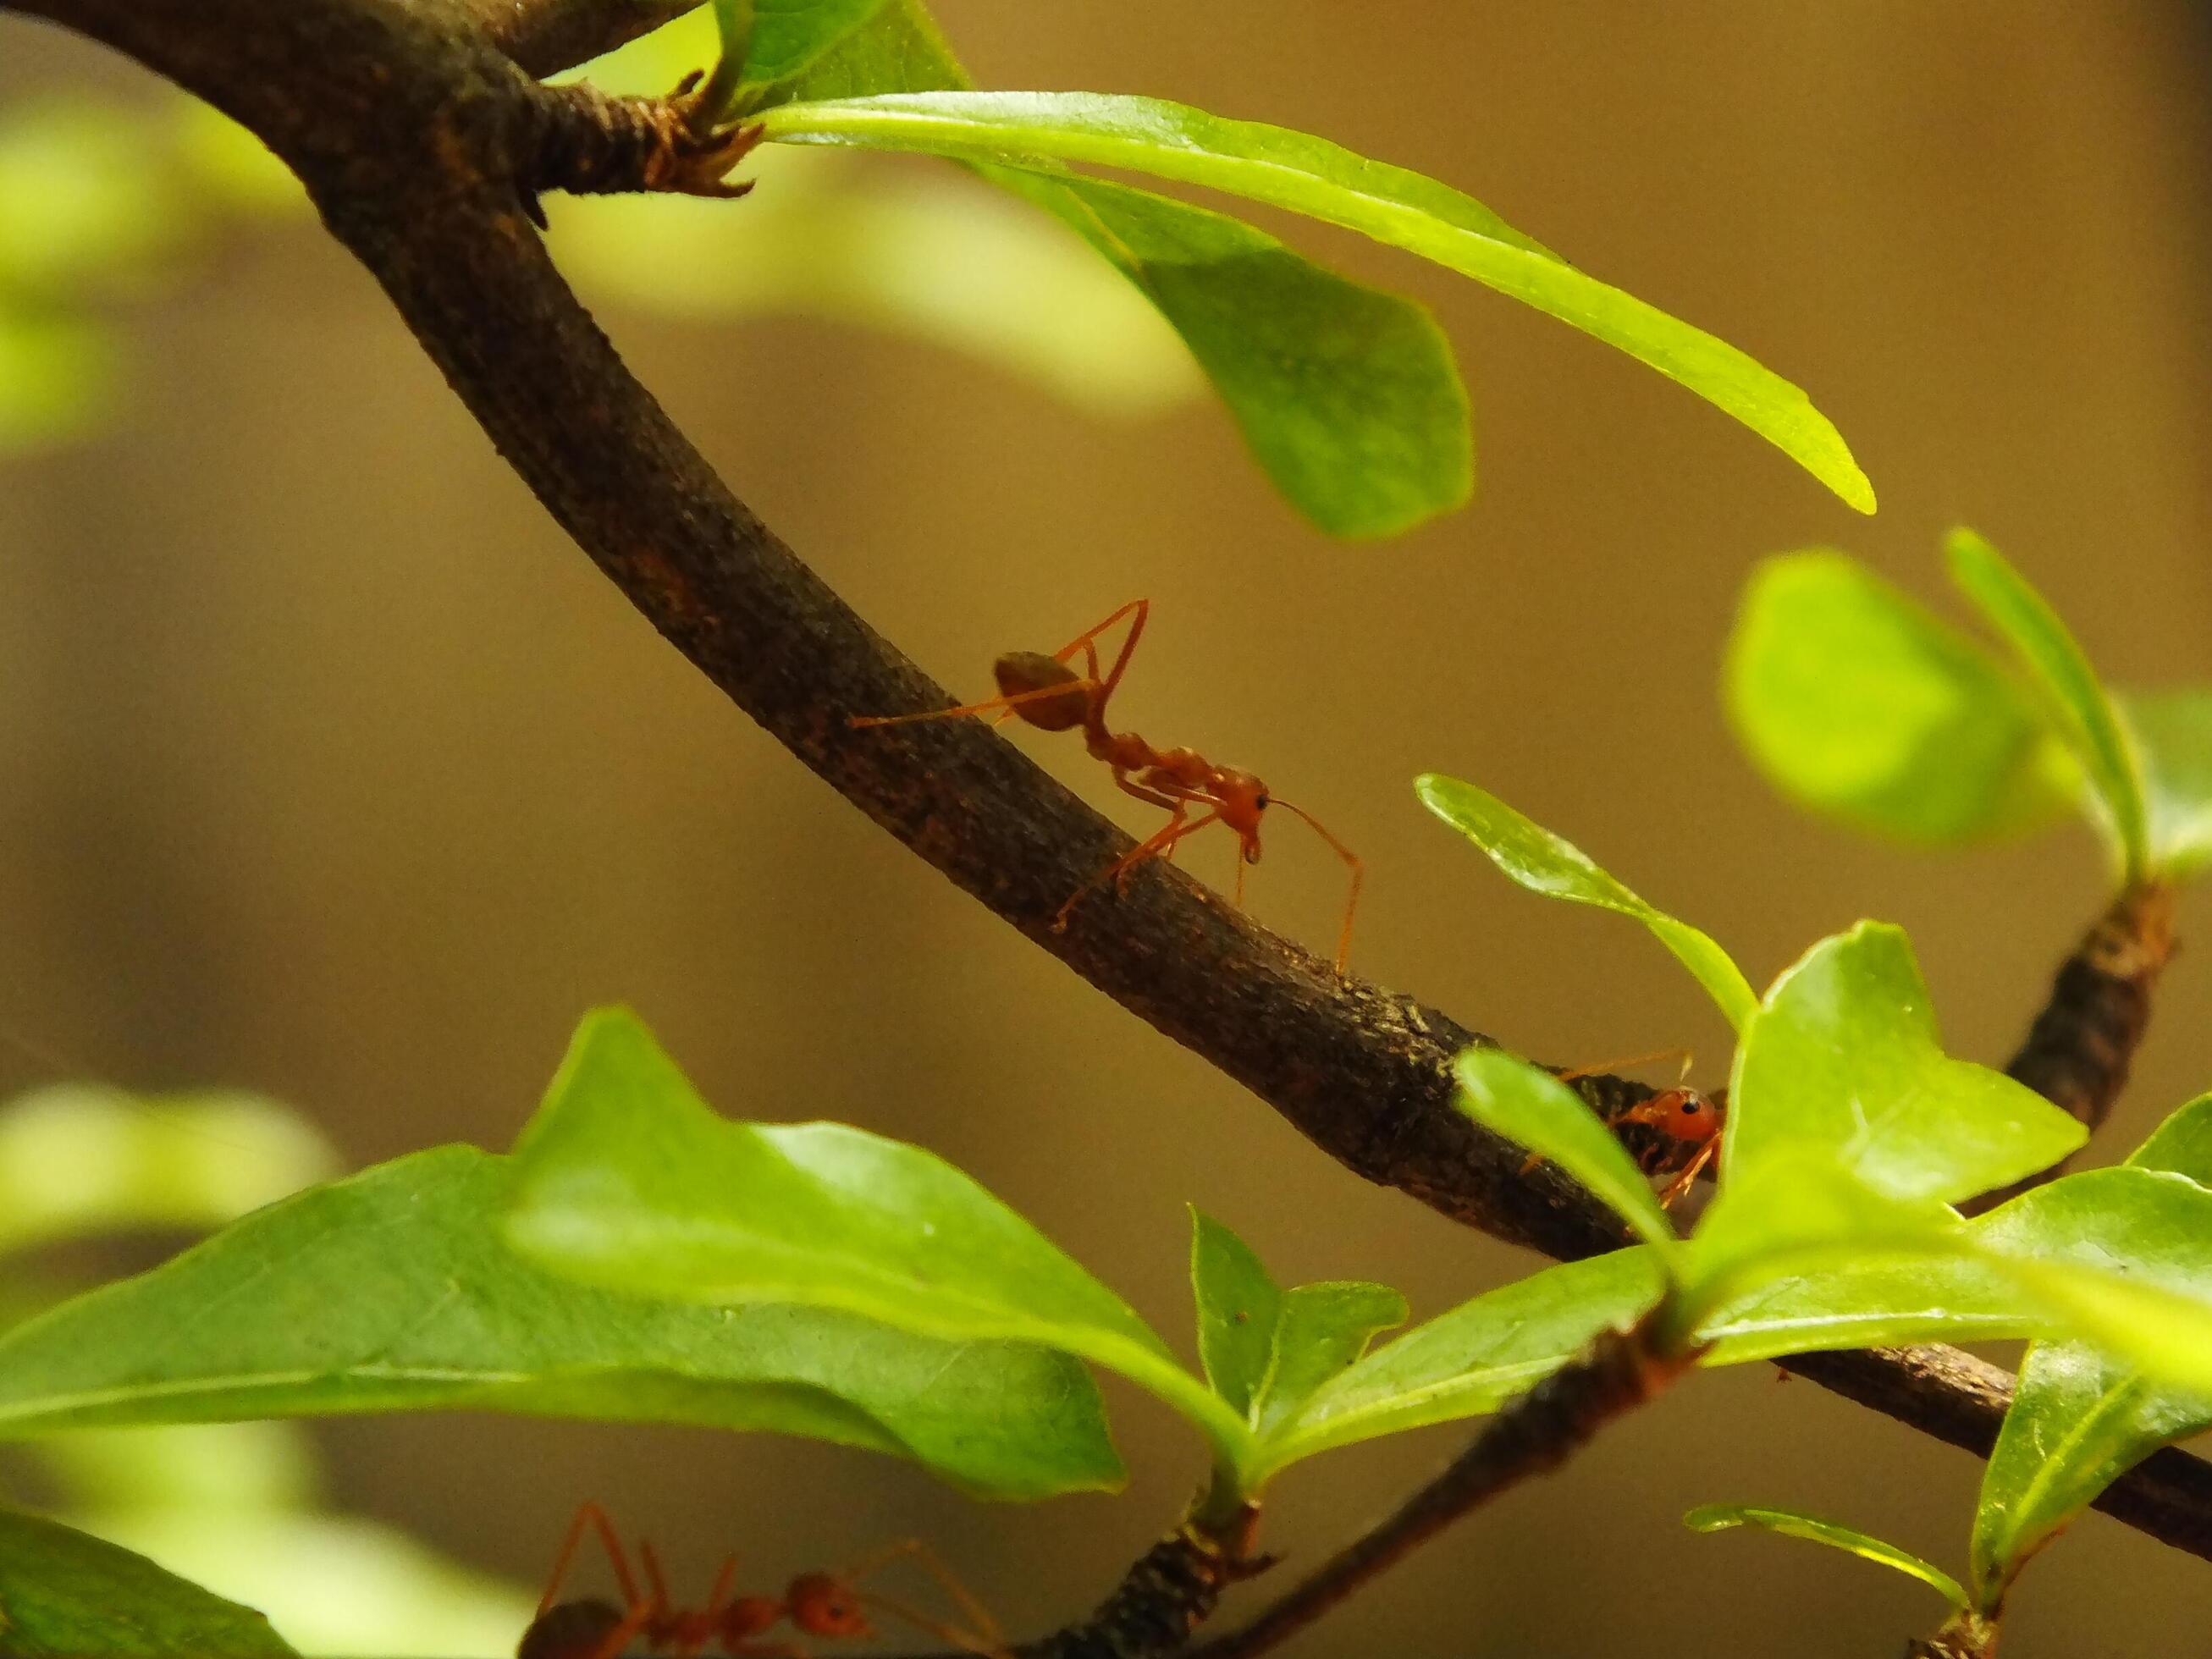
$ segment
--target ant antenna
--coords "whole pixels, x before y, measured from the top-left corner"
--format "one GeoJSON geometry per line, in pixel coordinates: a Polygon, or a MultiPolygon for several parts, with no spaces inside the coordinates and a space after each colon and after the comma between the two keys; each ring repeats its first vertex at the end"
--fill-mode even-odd
{"type": "Polygon", "coordinates": [[[1364,866],[1359,858],[1319,821],[1304,809],[1279,797],[1273,797],[1271,804],[1286,809],[1309,824],[1343,860],[1351,872],[1351,881],[1334,966],[1340,975],[1346,971],[1350,941],[1356,908],[1364,878],[1364,866]]]}

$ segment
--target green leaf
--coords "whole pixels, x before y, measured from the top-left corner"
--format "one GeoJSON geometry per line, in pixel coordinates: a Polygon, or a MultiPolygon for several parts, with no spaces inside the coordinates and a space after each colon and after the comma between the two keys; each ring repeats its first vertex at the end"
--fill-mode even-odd
{"type": "Polygon", "coordinates": [[[1709,935],[1654,908],[1605,872],[1579,849],[1474,785],[1432,772],[1416,778],[1416,793],[1431,811],[1474,842],[1510,879],[1535,893],[1618,912],[1642,922],[1702,985],[1740,1032],[1757,1007],[1758,999],[1740,969],[1709,935]]]}
{"type": "Polygon", "coordinates": [[[1893,1198],[1959,1200],[2045,1169],[2081,1146],[2087,1132],[2078,1121],[2003,1074],[1944,1055],[1925,987],[1905,935],[1894,927],[1864,922],[1822,941],[1776,981],[1737,1053],[1723,1133],[1722,1168],[1728,1180],[1747,1177],[1766,1158],[1823,1149],[1862,1182],[1893,1198]]]}
{"type": "Polygon", "coordinates": [[[2179,1173],[2126,1166],[2081,1172],[2030,1190],[1974,1222],[1975,1242],[1989,1259],[2013,1274],[2078,1334],[2124,1361],[2180,1389],[2212,1395],[2212,1191],[2179,1173]]]}
{"type": "Polygon", "coordinates": [[[764,116],[770,139],[933,154],[973,161],[1023,165],[1073,162],[1118,167],[1227,191],[1352,228],[1431,259],[1563,319],[1659,369],[1768,438],[1857,509],[1873,511],[1873,491],[1838,434],[1801,392],[1737,349],[1571,267],[1470,198],[1419,174],[1364,159],[1324,141],[1280,128],[1231,121],[1164,100],[1086,94],[944,92],[895,94],[781,106],[764,116]]]}
{"type": "Polygon", "coordinates": [[[2013,650],[2043,697],[2046,720],[2069,746],[2090,785],[2121,861],[2124,880],[2131,884],[2142,878],[2150,866],[2148,818],[2141,763],[2104,687],[2075,640],[2051,606],[1986,541],[1963,527],[1951,533],[1945,552],[1953,579],[2013,650]]]}
{"type": "Polygon", "coordinates": [[[1666,1261],[1673,1261],[1680,1245],[1671,1223],[1627,1151],[1584,1101],[1552,1074],[1499,1048],[1474,1048],[1462,1052],[1454,1064],[1459,1086],[1453,1103],[1473,1120],[1559,1166],[1614,1212],[1666,1261]]]}
{"type": "Polygon", "coordinates": [[[1269,1474],[1323,1450],[1419,1427],[1487,1413],[1551,1372],[1602,1330],[1626,1326],[1656,1303],[1666,1286],[1666,1275],[1652,1250],[1638,1247],[1548,1268],[1477,1297],[1382,1346],[1316,1390],[1269,1436],[1262,1466],[1269,1474]]]}
{"type": "MultiPolygon", "coordinates": [[[[2169,1389],[2084,1342],[2039,1343],[2031,1347],[1983,1480],[1973,1529],[1972,1570],[1978,1607],[1994,1614],[2026,1560],[2118,1478],[2160,1446],[2212,1428],[2212,1394],[2169,1389]]],[[[2127,1161],[2131,1167],[2175,1173],[2201,1184],[2212,1180],[2212,1092],[2179,1108],[2127,1161]]]]}
{"type": "MultiPolygon", "coordinates": [[[[1390,535],[1466,502],[1473,487],[1468,401],[1447,342],[1424,307],[1336,276],[1239,219],[1116,184],[1065,173],[977,166],[979,175],[1067,225],[1166,319],[1217,389],[1256,460],[1295,507],[1330,533],[1353,538],[1390,535]]],[[[824,224],[771,228],[763,222],[786,183],[772,161],[755,163],[764,179],[738,223],[719,206],[651,201],[618,221],[632,227],[669,217],[727,229],[709,246],[667,249],[655,272],[625,285],[684,294],[687,310],[708,309],[719,279],[740,304],[766,264],[779,299],[874,317],[1024,368],[1040,366],[1066,394],[1069,380],[1127,381],[1134,366],[1157,382],[1155,340],[1131,343],[1110,308],[1068,303],[1078,287],[1069,276],[1040,296],[1020,290],[1024,272],[998,270],[1013,238],[986,217],[966,248],[950,247],[973,220],[951,197],[931,204],[934,222],[830,211],[824,224]]],[[[882,93],[966,89],[972,85],[927,11],[909,0],[837,1],[783,19],[762,9],[745,76],[755,106],[882,93]]],[[[591,69],[594,84],[642,93],[662,90],[713,50],[710,35],[689,21],[658,31],[591,69]]],[[[653,257],[616,249],[594,262],[635,268],[653,257]]]]}
{"type": "Polygon", "coordinates": [[[1918,1252],[1905,1256],[1856,1254],[1845,1248],[1839,1255],[1766,1283],[1746,1285],[1727,1294],[1698,1324],[1697,1337],[1711,1345],[1703,1358],[1709,1364],[1736,1364],[1803,1352],[1932,1341],[1959,1343],[2021,1338],[2050,1326],[2050,1314],[2009,1275],[1974,1255],[1918,1252]]]}
{"type": "Polygon", "coordinates": [[[1121,1474],[1094,1389],[1079,1365],[1027,1346],[931,1341],[848,1314],[802,1308],[710,1309],[624,1298],[550,1276],[512,1255],[499,1237],[513,1176],[509,1161],[461,1146],[416,1154],[263,1209],[153,1271],[83,1295],[0,1336],[0,1436],[20,1437],[64,1428],[461,1408],[795,1433],[908,1457],[978,1495],[1025,1498],[1116,1485],[1121,1474]]]}
{"type": "Polygon", "coordinates": [[[1684,1522],[1694,1531],[1708,1534],[1748,1525],[1788,1536],[1817,1542],[1892,1568],[1928,1585],[1947,1599],[1955,1609],[1966,1609],[1969,1604],[1962,1587],[1954,1578],[1920,1557],[1846,1526],[1797,1511],[1747,1505],[1708,1504],[1687,1512],[1684,1522]]]}
{"type": "Polygon", "coordinates": [[[1702,1217],[1684,1253],[1676,1307],[1684,1323],[1701,1328],[1710,1316],[1773,1279],[1864,1269],[1881,1263],[1923,1274],[1966,1252],[1963,1227],[1955,1212],[1923,1196],[1894,1196],[1866,1185],[1827,1150],[1810,1145],[1769,1157],[1748,1169],[1731,1171],[1702,1217]]]}
{"type": "Polygon", "coordinates": [[[1408,1311],[1403,1297],[1386,1285],[1353,1281],[1314,1284],[1285,1291],[1277,1285],[1254,1253],[1230,1229],[1194,1210],[1193,1281],[1198,1308],[1200,1350],[1212,1388],[1264,1437],[1290,1419],[1312,1395],[1358,1362],[1376,1334],[1403,1322],[1408,1311]]]}
{"type": "MultiPolygon", "coordinates": [[[[277,1632],[307,1655],[378,1655],[382,1658],[509,1653],[533,1615],[538,1589],[504,1583],[443,1557],[395,1528],[356,1516],[308,1512],[201,1510],[179,1508],[99,1512],[77,1518],[90,1530],[193,1581],[264,1610],[277,1632]]],[[[561,1514],[544,1516],[544,1549],[554,1547],[561,1514]]],[[[225,1654],[203,1649],[168,1650],[192,1659],[226,1659],[225,1654]]]]}
{"type": "Polygon", "coordinates": [[[2129,695],[2121,700],[2120,711],[2142,763],[2148,819],[2148,831],[2151,866],[2161,876],[2178,879],[2197,874],[2212,863],[2212,691],[2192,690],[2129,695]]]}
{"type": "Polygon", "coordinates": [[[220,1659],[249,1659],[293,1654],[260,1613],[216,1596],[136,1555],[57,1522],[0,1510],[0,1647],[13,1659],[164,1659],[179,1654],[220,1656],[220,1659]]]}
{"type": "Polygon", "coordinates": [[[1747,755],[1778,790],[1802,806],[1860,828],[1917,842],[1944,845],[1994,836],[2039,825],[2069,810],[2078,797],[2078,773],[2064,748],[2046,732],[2038,705],[1986,648],[1844,553],[1818,549],[1769,557],[1747,584],[1726,657],[1724,702],[1747,755]]]}
{"type": "Polygon", "coordinates": [[[528,1255],[554,1270],[636,1295],[730,1304],[787,1304],[841,1310],[947,1341],[1023,1341],[1074,1354],[1121,1372],[1192,1419],[1230,1464],[1249,1453],[1251,1432],[1218,1396],[1176,1364],[1157,1336],[1118,1297],[975,1181],[927,1152],[836,1123],[772,1125],[726,1121],[708,1108],[647,1030],[626,1010],[604,1010],[587,1017],[516,1152],[519,1177],[507,1236],[528,1255]]]}
{"type": "Polygon", "coordinates": [[[1466,503],[1474,486],[1468,400],[1447,340],[1426,310],[1411,301],[1340,277],[1242,221],[1123,185],[1082,177],[984,167],[982,175],[1060,218],[1133,284],[1173,325],[1219,392],[1251,452],[1279,491],[1320,528],[1343,538],[1393,535],[1466,503]]]}
{"type": "Polygon", "coordinates": [[[297,1114],[257,1096],[216,1091],[139,1097],[101,1085],[62,1084],[43,1088],[0,1108],[0,1253],[119,1228],[216,1226],[332,1174],[337,1160],[328,1143],[297,1114]]]}
{"type": "Polygon", "coordinates": [[[1257,1256],[1233,1231],[1193,1207],[1192,1278],[1201,1363],[1209,1384],[1233,1409],[1250,1421],[1272,1362],[1275,1334],[1280,1320],[1284,1295],[1257,1256]]]}

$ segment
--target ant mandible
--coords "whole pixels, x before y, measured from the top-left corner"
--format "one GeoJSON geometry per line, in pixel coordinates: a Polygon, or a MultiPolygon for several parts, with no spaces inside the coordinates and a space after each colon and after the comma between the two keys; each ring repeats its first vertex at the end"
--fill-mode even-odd
{"type": "Polygon", "coordinates": [[[782,1596],[732,1596],[736,1558],[726,1559],[702,1608],[683,1609],[670,1598],[655,1552],[647,1541],[638,1544],[648,1592],[642,1595],[611,1524],[600,1505],[586,1501],[573,1518],[536,1614],[518,1644],[517,1659],[618,1659],[634,1641],[642,1640],[648,1651],[690,1659],[716,1641],[732,1659],[810,1659],[810,1649],[796,1642],[757,1640],[783,1620],[804,1635],[835,1639],[874,1635],[866,1610],[885,1612],[981,1659],[1009,1659],[994,1620],[921,1541],[906,1540],[844,1573],[808,1572],[793,1577],[782,1596]],[[890,1598],[858,1589],[858,1581],[903,1556],[919,1559],[978,1628],[973,1632],[936,1620],[890,1598]],[[621,1608],[597,1597],[560,1602],[554,1600],[588,1528],[595,1531],[608,1556],[624,1601],[621,1608]]]}
{"type": "Polygon", "coordinates": [[[1350,937],[1363,875],[1361,861],[1310,813],[1273,794],[1263,781],[1249,772],[1212,763],[1190,747],[1157,750],[1134,732],[1113,732],[1106,724],[1106,708],[1127,666],[1147,620],[1150,602],[1140,599],[1122,606],[1052,655],[1016,651],[998,657],[993,668],[1001,696],[981,702],[917,714],[851,717],[853,727],[888,726],[992,713],[1018,717],[1044,731],[1082,729],[1089,754],[1109,766],[1116,787],[1137,799],[1170,811],[1170,821],[1069,897],[1053,919],[1053,932],[1064,932],[1077,902],[1109,880],[1123,891],[1134,867],[1154,856],[1171,860],[1177,842],[1218,821],[1226,825],[1241,842],[1235,898],[1242,902],[1245,866],[1261,860],[1261,821],[1271,806],[1284,807],[1305,822],[1345,860],[1352,877],[1334,963],[1340,975],[1346,971],[1350,937]],[[1131,621],[1111,668],[1102,674],[1096,641],[1126,617],[1131,621]],[[1067,664],[1080,651],[1088,672],[1079,677],[1067,664]]]}
{"type": "MultiPolygon", "coordinates": [[[[1728,1094],[1724,1088],[1707,1096],[1683,1081],[1606,1117],[1607,1124],[1632,1152],[1640,1170],[1649,1177],[1672,1176],[1658,1197],[1662,1208],[1669,1206],[1690,1189],[1700,1172],[1719,1155],[1728,1094]]],[[[1556,1073],[1562,1083],[1680,1055],[1686,1080],[1692,1058],[1686,1050],[1674,1049],[1556,1073]]],[[[1534,1158],[1524,1169],[1532,1169],[1543,1160],[1534,1158]]]]}

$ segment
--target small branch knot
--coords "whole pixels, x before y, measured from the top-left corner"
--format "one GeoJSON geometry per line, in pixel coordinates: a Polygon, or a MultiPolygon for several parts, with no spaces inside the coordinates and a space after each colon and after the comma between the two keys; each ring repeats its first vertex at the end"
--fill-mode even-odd
{"type": "Polygon", "coordinates": [[[712,125],[700,108],[695,73],[666,98],[616,97],[584,84],[538,88],[534,141],[523,164],[521,183],[529,199],[554,189],[580,194],[640,192],[674,193],[732,199],[750,192],[753,180],[729,181],[727,174],[759,143],[763,130],[757,125],[712,125]]]}

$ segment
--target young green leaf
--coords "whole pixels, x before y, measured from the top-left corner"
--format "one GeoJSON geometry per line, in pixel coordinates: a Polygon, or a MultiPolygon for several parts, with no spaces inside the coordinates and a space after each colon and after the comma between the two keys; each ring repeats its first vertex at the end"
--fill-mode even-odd
{"type": "Polygon", "coordinates": [[[2121,1361],[2182,1390],[2212,1395],[2212,1191],[2179,1173],[2126,1166],[2085,1171],[2036,1188],[1976,1220],[1972,1229],[1977,1248],[2046,1304],[2059,1322],[2121,1361]]]}
{"type": "Polygon", "coordinates": [[[2045,1169],[2081,1146],[2087,1132],[2078,1121],[2003,1074],[1943,1054],[1928,994],[1906,937],[1896,927],[1863,922],[1821,942],[1777,980],[1739,1048],[1731,1082],[1721,1164],[1729,1180],[1744,1178],[1767,1158],[1824,1148],[1862,1182],[1894,1198],[1957,1201],[2045,1169]]]}
{"type": "Polygon", "coordinates": [[[259,1613],[218,1597],[137,1555],[59,1523],[14,1511],[0,1510],[0,1647],[13,1659],[159,1659],[179,1654],[221,1656],[221,1659],[275,1659],[294,1654],[259,1613]]]}
{"type": "Polygon", "coordinates": [[[1144,295],[1170,323],[1216,388],[1255,459],[1281,494],[1322,530],[1346,538],[1390,536],[1465,504],[1474,491],[1474,462],[1468,399],[1446,337],[1424,307],[1328,271],[1245,222],[1119,184],[1075,175],[981,166],[981,175],[1066,222],[1144,295]]]}
{"type": "Polygon", "coordinates": [[[2046,719],[2070,748],[2101,810],[2128,884],[2142,879],[2151,866],[2142,764],[2106,690],[2080,647],[2052,608],[1990,544],[1963,527],[1951,533],[1945,553],[1953,579],[2011,647],[2045,700],[2046,719]]]}
{"type": "Polygon", "coordinates": [[[1358,1362],[1376,1334],[1403,1322],[1407,1312],[1404,1297],[1387,1286],[1363,1282],[1321,1283],[1282,1291],[1254,1254],[1231,1230],[1194,1210],[1193,1273],[1202,1358],[1212,1388],[1264,1437],[1289,1419],[1311,1395],[1358,1362]]]}
{"type": "Polygon", "coordinates": [[[2187,690],[2124,696],[2118,708],[2142,762],[2148,817],[2148,832],[2152,865],[2161,876],[2178,879],[2197,874],[2212,863],[2212,691],[2187,690]]]}
{"type": "MultiPolygon", "coordinates": [[[[2212,1394],[2167,1388],[2084,1342],[2056,1342],[2033,1345],[2021,1368],[2017,1389],[1985,1471],[1974,1524],[1971,1565],[1977,1607],[1994,1614],[2027,1559],[2120,1475],[2159,1447],[2212,1427],[2212,1394]]],[[[2172,1172],[2203,1184],[2212,1180],[2212,1093],[2177,1109],[2127,1161],[2130,1167],[2172,1172]]]]}
{"type": "Polygon", "coordinates": [[[975,1181],[927,1152],[836,1123],[771,1125],[734,1121],[715,1115],[635,1018],[622,1009],[588,1015],[517,1150],[518,1180],[507,1236],[524,1254],[554,1270],[635,1295],[729,1304],[787,1304],[842,1310],[947,1341],[1024,1341],[1079,1356],[1119,1371],[1190,1417],[1231,1464],[1248,1454],[1252,1436],[1240,1417],[1175,1361],[1161,1340],[1114,1294],[975,1181]]]}
{"type": "Polygon", "coordinates": [[[1726,657],[1724,703],[1747,755],[1778,791],[1802,805],[1860,828],[1917,842],[1947,845],[2026,830],[2063,814],[2078,798],[2078,771],[2063,745],[2047,732],[2038,705],[1988,650],[1845,554],[1817,549],[1767,558],[1745,589],[1726,657]]]}
{"type": "MultiPolygon", "coordinates": [[[[1120,185],[1068,173],[977,166],[980,176],[1059,219],[1158,311],[1212,382],[1262,470],[1295,507],[1333,535],[1372,537],[1394,533],[1466,502],[1474,480],[1466,392],[1444,337],[1422,306],[1336,276],[1239,219],[1120,185]]],[[[960,233],[953,203],[936,204],[936,235],[917,224],[848,213],[773,231],[755,223],[785,185],[771,175],[735,227],[727,214],[699,215],[700,234],[654,281],[656,289],[710,295],[720,263],[741,301],[748,276],[763,264],[827,267],[829,292],[810,295],[813,307],[858,311],[1033,369],[1042,365],[1060,386],[1063,364],[1126,380],[1126,365],[1090,365],[1129,331],[1112,330],[1097,350],[1084,350],[1096,311],[1061,303],[1059,341],[1038,338],[1036,306],[1018,295],[992,307],[990,294],[945,293],[939,267],[878,276],[885,233],[917,258],[960,233]],[[727,224],[744,251],[726,258],[705,228],[727,224]]],[[[971,84],[927,11],[911,0],[824,0],[824,3],[760,11],[744,77],[750,107],[885,93],[967,89],[971,84]]],[[[714,49],[703,14],[666,26],[589,69],[594,85],[641,93],[662,92],[714,49]]],[[[629,224],[681,217],[685,204],[662,199],[623,217],[629,224]]],[[[995,252],[988,243],[969,248],[964,265],[995,252]]],[[[611,249],[597,264],[636,264],[611,249]]]]}
{"type": "Polygon", "coordinates": [[[1354,229],[1443,264],[1583,330],[1674,379],[1775,443],[1857,509],[1873,511],[1874,494],[1839,435],[1799,390],[1737,349],[1571,267],[1470,198],[1419,174],[1367,160],[1322,140],[1279,128],[1227,120],[1164,100],[1086,94],[912,93],[780,106],[763,115],[769,139],[931,154],[980,162],[1020,165],[1080,163],[1118,167],[1227,191],[1354,229]]]}
{"type": "Polygon", "coordinates": [[[1923,1273],[1968,1252],[1957,1212],[1923,1196],[1896,1196],[1868,1186],[1826,1149],[1810,1145],[1766,1158],[1747,1170],[1731,1170],[1685,1249],[1675,1306],[1685,1326],[1702,1329],[1708,1318],[1773,1280],[1863,1271],[1881,1265],[1923,1273]]]}
{"type": "Polygon", "coordinates": [[[1787,1536],[1814,1541],[1892,1568],[1929,1586],[1945,1597],[1955,1609],[1965,1610],[1969,1606],[1964,1589],[1956,1580],[1922,1558],[1846,1526],[1797,1511],[1749,1505],[1708,1504],[1690,1510],[1684,1522],[1694,1531],[1709,1534],[1747,1525],[1787,1536]]]}
{"type": "Polygon", "coordinates": [[[1673,1227],[1645,1177],[1619,1140],[1584,1101],[1555,1077],[1521,1058],[1490,1047],[1463,1050],[1454,1064],[1459,1087],[1453,1103],[1467,1115],[1543,1158],[1554,1162],[1614,1212],[1666,1261],[1673,1261],[1680,1245],[1673,1227]]]}
{"type": "Polygon", "coordinates": [[[1737,965],[1710,936],[1651,906],[1595,864],[1583,851],[1472,784],[1431,772],[1415,779],[1416,793],[1431,811],[1472,840],[1510,879],[1534,892],[1617,912],[1639,921],[1691,972],[1740,1032],[1757,1007],[1758,998],[1737,965]]]}
{"type": "Polygon", "coordinates": [[[121,1227],[214,1227],[335,1173],[337,1160],[332,1148],[303,1118],[272,1101],[222,1091],[141,1097],[99,1085],[58,1083],[0,1107],[0,1253],[121,1227]]]}
{"type": "Polygon", "coordinates": [[[508,1161],[464,1146],[419,1152],[259,1211],[155,1270],[79,1297],[0,1336],[0,1437],[20,1437],[68,1428],[460,1408],[801,1434],[909,1458],[977,1495],[1021,1498],[1115,1486],[1121,1475],[1093,1385],[1079,1364],[1030,1346],[934,1341],[836,1310],[788,1307],[713,1309],[623,1297],[553,1277],[513,1255],[499,1237],[513,1176],[508,1161]]]}
{"type": "Polygon", "coordinates": [[[1667,1276],[1651,1249],[1634,1247],[1584,1261],[1554,1266],[1482,1295],[1380,1347],[1314,1392],[1295,1413],[1276,1426],[1262,1449],[1263,1469],[1271,1474],[1320,1451],[1404,1431],[1488,1413],[1559,1367],[1603,1329],[1626,1327],[1659,1300],[1667,1276]]]}

